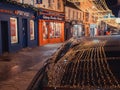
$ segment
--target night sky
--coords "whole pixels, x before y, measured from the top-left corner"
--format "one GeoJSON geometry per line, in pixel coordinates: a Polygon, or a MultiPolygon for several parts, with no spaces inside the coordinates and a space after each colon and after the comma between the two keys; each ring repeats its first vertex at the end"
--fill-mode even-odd
{"type": "Polygon", "coordinates": [[[118,13],[120,6],[120,5],[117,0],[105,0],[107,4],[108,7],[110,7],[108,8],[112,10],[113,14],[117,17],[118,17],[118,13]]]}

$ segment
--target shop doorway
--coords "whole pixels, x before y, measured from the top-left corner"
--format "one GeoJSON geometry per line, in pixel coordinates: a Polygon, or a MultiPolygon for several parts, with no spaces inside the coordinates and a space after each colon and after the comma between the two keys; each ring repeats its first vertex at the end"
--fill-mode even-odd
{"type": "Polygon", "coordinates": [[[23,37],[22,44],[23,48],[27,47],[27,19],[22,19],[22,33],[23,37]]]}
{"type": "Polygon", "coordinates": [[[1,21],[1,30],[2,42],[2,53],[8,52],[8,21],[1,21]]]}
{"type": "Polygon", "coordinates": [[[81,37],[83,34],[83,30],[82,25],[78,24],[76,25],[74,25],[73,28],[73,37],[81,37]]]}

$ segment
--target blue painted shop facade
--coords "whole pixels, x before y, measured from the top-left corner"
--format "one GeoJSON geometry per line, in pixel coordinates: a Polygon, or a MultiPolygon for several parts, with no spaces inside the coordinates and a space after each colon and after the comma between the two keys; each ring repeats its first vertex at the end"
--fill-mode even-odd
{"type": "Polygon", "coordinates": [[[8,4],[4,3],[0,3],[0,54],[2,54],[6,52],[14,52],[19,50],[23,48],[30,47],[38,46],[37,45],[37,20],[35,18],[35,13],[37,13],[33,10],[28,8],[26,8],[16,5],[8,4]]]}

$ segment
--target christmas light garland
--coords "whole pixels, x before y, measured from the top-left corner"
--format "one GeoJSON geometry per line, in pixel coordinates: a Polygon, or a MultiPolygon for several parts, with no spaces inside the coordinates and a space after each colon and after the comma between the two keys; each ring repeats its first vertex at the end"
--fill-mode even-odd
{"type": "Polygon", "coordinates": [[[99,1],[97,1],[95,0],[93,1],[93,0],[84,0],[84,2],[81,2],[81,1],[77,1],[84,4],[87,3],[87,4],[90,4],[86,6],[86,5],[84,5],[85,7],[84,8],[77,5],[76,3],[76,1],[73,0],[67,0],[72,3],[78,8],[84,12],[88,12],[96,16],[96,17],[102,17],[108,13],[112,13],[112,11],[107,7],[105,0],[99,0],[99,1]],[[91,6],[94,6],[94,8],[91,7],[91,6]],[[91,4],[91,5],[90,5],[91,4]]]}

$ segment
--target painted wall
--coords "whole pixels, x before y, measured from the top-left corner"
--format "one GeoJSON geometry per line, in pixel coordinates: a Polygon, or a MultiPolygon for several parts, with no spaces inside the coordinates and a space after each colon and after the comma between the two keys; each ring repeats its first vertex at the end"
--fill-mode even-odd
{"type": "MultiPolygon", "coordinates": [[[[22,31],[22,19],[26,19],[27,21],[27,47],[30,47],[37,46],[37,29],[36,24],[37,26],[37,21],[35,20],[35,26],[33,27],[35,27],[34,31],[35,29],[34,36],[35,34],[35,39],[34,40],[30,40],[30,20],[34,20],[35,19],[26,16],[21,15],[17,15],[13,13],[12,14],[4,13],[0,12],[0,22],[3,21],[7,21],[8,23],[8,45],[9,49],[8,52],[14,52],[19,50],[23,48],[22,45],[23,34],[22,31]],[[11,39],[10,24],[10,17],[17,18],[18,23],[17,21],[18,29],[18,40],[19,38],[18,43],[13,44],[11,43],[11,39]]],[[[18,9],[17,10],[27,12],[33,14],[34,14],[34,11],[30,10],[31,9],[27,9],[20,7],[15,7],[16,6],[6,4],[6,6],[4,3],[4,6],[1,2],[0,5],[0,9],[3,9],[13,11],[17,9],[16,8],[18,9]]],[[[0,42],[1,44],[1,40],[4,38],[1,38],[1,24],[0,27],[0,42]]],[[[1,52],[2,47],[0,43],[0,54],[1,52]]]]}

